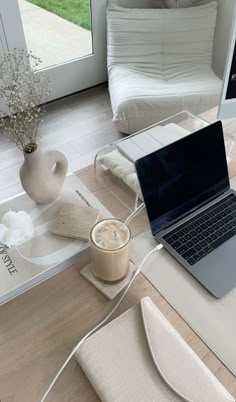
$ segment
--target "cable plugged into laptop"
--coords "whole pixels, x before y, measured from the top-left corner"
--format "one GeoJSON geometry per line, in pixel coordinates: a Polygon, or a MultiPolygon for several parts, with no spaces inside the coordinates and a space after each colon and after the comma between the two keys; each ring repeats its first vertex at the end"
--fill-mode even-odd
{"type": "MultiPolygon", "coordinates": [[[[81,339],[73,349],[62,366],[61,367],[50,384],[46,392],[40,402],[44,402],[59,377],[64,369],[67,365],[76,352],[85,340],[89,337],[107,322],[115,312],[124,299],[133,282],[139,273],[140,273],[143,266],[146,262],[149,257],[155,252],[160,250],[164,247],[163,246],[162,244],[158,244],[157,246],[153,248],[150,252],[148,252],[141,262],[138,267],[134,272],[129,282],[120,298],[108,315],[98,324],[81,339]]],[[[132,217],[136,216],[137,210],[136,212],[133,216],[131,213],[132,217]]]]}
{"type": "Polygon", "coordinates": [[[152,234],[158,242],[163,244],[164,248],[216,298],[222,298],[236,286],[236,268],[235,264],[236,252],[236,192],[230,188],[230,184],[226,156],[223,128],[221,122],[217,121],[177,140],[135,161],[135,166],[142,196],[146,207],[152,234]]]}

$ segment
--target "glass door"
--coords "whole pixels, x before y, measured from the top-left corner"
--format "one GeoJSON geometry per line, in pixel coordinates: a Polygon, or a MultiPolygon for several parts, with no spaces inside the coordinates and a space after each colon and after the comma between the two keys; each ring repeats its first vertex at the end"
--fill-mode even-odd
{"type": "Polygon", "coordinates": [[[11,50],[15,47],[24,47],[42,60],[38,68],[38,74],[41,70],[49,76],[52,89],[49,100],[53,100],[106,81],[106,27],[105,14],[106,0],[7,0],[0,0],[0,50],[11,50]]]}
{"type": "MultiPolygon", "coordinates": [[[[18,4],[17,0],[10,0],[8,1],[0,0],[0,62],[5,52],[11,51],[15,48],[26,48],[26,44],[23,30],[21,20],[19,17],[19,11],[18,4]]],[[[4,110],[4,102],[0,97],[0,110],[4,110]]],[[[0,74],[0,80],[1,78],[1,72],[0,74]]]]}

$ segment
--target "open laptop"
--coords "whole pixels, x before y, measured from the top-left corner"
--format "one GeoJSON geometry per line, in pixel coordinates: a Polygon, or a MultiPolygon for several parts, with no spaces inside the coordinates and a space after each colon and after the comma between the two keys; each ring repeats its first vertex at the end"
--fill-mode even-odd
{"type": "Polygon", "coordinates": [[[236,193],[230,188],[223,134],[222,123],[219,121],[135,161],[136,170],[147,211],[153,236],[175,258],[203,285],[217,298],[221,298],[236,286],[236,193]]]}

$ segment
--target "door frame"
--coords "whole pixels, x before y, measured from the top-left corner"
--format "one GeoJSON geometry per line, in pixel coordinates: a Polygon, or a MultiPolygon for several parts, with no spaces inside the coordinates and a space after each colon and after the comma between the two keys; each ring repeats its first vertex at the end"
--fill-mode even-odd
{"type": "MultiPolygon", "coordinates": [[[[92,54],[70,61],[66,61],[64,64],[51,66],[37,71],[37,74],[43,73],[49,77],[52,90],[47,101],[51,101],[107,81],[106,60],[106,0],[90,0],[91,18],[91,27],[93,50],[92,54]]],[[[4,51],[12,51],[16,48],[26,48],[26,42],[19,7],[18,0],[0,0],[0,45],[4,51]]]]}
{"type": "Polygon", "coordinates": [[[50,95],[50,100],[68,95],[79,91],[99,84],[103,82],[107,81],[106,58],[106,0],[90,0],[91,8],[91,30],[92,34],[93,54],[85,56],[74,61],[69,61],[61,65],[59,65],[40,70],[47,74],[51,82],[52,91],[50,95]]]}
{"type": "Polygon", "coordinates": [[[7,0],[9,1],[0,0],[0,41],[2,45],[2,49],[6,52],[15,50],[13,48],[26,47],[26,43],[24,33],[20,16],[20,12],[18,0],[7,0]]]}

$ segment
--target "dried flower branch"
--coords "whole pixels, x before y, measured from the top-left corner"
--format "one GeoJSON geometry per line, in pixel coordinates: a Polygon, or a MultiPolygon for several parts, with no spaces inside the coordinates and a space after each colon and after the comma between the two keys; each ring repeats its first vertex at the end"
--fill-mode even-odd
{"type": "Polygon", "coordinates": [[[42,62],[39,58],[23,49],[14,48],[14,51],[6,54],[0,64],[0,70],[1,74],[0,81],[0,97],[3,101],[4,106],[0,111],[0,126],[4,134],[8,135],[15,143],[19,149],[27,153],[33,152],[36,148],[39,140],[38,127],[42,120],[41,115],[45,110],[45,103],[50,92],[50,80],[41,72],[36,72],[36,68],[42,62]]]}

